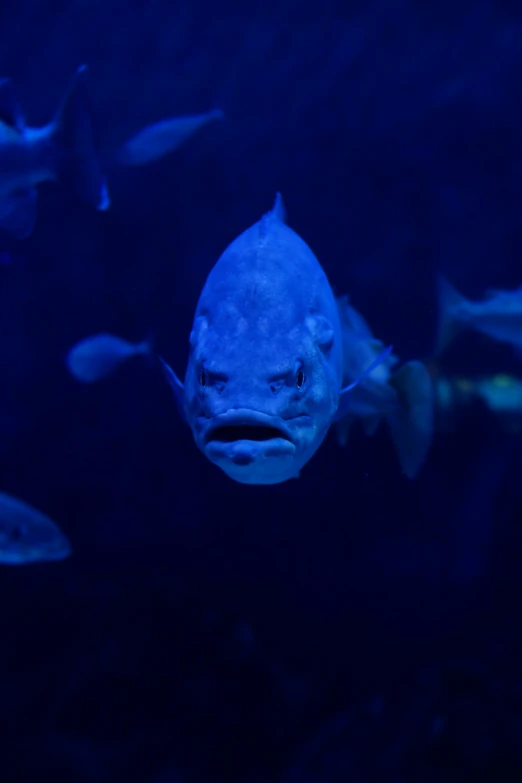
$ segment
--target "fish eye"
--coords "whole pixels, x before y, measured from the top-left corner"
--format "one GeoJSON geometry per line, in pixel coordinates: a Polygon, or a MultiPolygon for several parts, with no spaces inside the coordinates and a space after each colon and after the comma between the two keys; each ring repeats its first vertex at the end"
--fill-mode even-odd
{"type": "Polygon", "coordinates": [[[302,368],[297,369],[296,378],[296,385],[297,389],[301,389],[303,386],[305,382],[305,376],[304,372],[302,368]]]}

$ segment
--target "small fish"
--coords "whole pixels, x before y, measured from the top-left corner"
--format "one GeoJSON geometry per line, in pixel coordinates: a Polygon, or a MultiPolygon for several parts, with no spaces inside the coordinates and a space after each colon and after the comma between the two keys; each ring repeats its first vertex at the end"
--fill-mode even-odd
{"type": "Polygon", "coordinates": [[[56,561],[66,559],[71,553],[71,547],[69,541],[54,522],[43,514],[22,501],[4,493],[0,493],[0,564],[20,565],[44,561],[56,561]]]}
{"type": "Polygon", "coordinates": [[[215,110],[203,114],[167,119],[148,126],[141,130],[124,144],[119,151],[118,159],[121,164],[133,166],[139,166],[149,163],[165,156],[178,148],[201,128],[214,120],[224,118],[224,113],[220,110],[215,110]]]}
{"type": "Polygon", "coordinates": [[[486,376],[473,378],[461,377],[439,377],[434,381],[437,393],[437,405],[443,411],[448,411],[459,406],[470,404],[474,399],[480,399],[490,411],[501,416],[512,414],[522,418],[522,379],[508,375],[501,374],[490,377],[486,376]]]}
{"type": "Polygon", "coordinates": [[[276,484],[295,477],[321,445],[335,417],[344,413],[359,381],[387,358],[391,349],[385,349],[347,386],[343,388],[343,343],[338,310],[328,279],[311,249],[285,222],[285,212],[281,197],[278,193],[273,209],[231,243],[209,274],[197,305],[190,341],[190,352],[184,385],[162,359],[162,366],[181,413],[191,428],[197,445],[206,457],[233,479],[244,484],[276,484]]]}
{"type": "MultiPolygon", "coordinates": [[[[352,393],[349,412],[335,424],[339,445],[345,445],[353,421],[359,418],[366,433],[371,436],[384,418],[387,422],[403,471],[410,478],[414,478],[423,464],[432,441],[434,397],[430,375],[425,365],[417,361],[410,361],[392,374],[392,369],[399,361],[397,357],[391,354],[373,372],[362,379],[352,393]]],[[[352,381],[383,351],[384,344],[374,337],[366,321],[349,303],[345,295],[337,300],[343,337],[344,383],[352,381]]]]}
{"type": "Polygon", "coordinates": [[[444,277],[440,276],[438,280],[439,306],[439,326],[436,353],[440,354],[461,330],[474,330],[484,334],[498,341],[510,344],[517,349],[522,349],[522,287],[511,291],[493,290],[486,291],[486,298],[482,301],[470,301],[463,297],[444,277]]]}
{"type": "Polygon", "coordinates": [[[11,81],[6,78],[0,80],[0,228],[19,239],[29,236],[34,228],[37,212],[37,185],[48,180],[59,180],[80,198],[100,210],[106,210],[110,203],[106,183],[101,172],[93,132],[86,82],[86,66],[80,66],[53,121],[42,128],[27,127],[11,81]]]}
{"type": "Polygon", "coordinates": [[[151,353],[151,342],[148,340],[135,344],[113,335],[102,333],[84,339],[75,345],[67,354],[66,363],[70,374],[77,380],[83,383],[94,383],[104,378],[112,373],[123,363],[134,356],[147,354],[151,353]]]}

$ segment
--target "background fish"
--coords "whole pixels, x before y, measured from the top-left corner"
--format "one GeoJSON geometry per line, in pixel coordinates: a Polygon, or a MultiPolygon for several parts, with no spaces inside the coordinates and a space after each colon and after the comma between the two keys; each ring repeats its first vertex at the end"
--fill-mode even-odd
{"type": "Polygon", "coordinates": [[[106,210],[110,203],[106,183],[101,171],[93,131],[91,114],[86,85],[86,66],[80,66],[53,121],[42,128],[32,128],[25,125],[25,120],[10,79],[0,79],[0,228],[20,239],[27,237],[33,230],[37,213],[37,185],[48,180],[58,180],[77,196],[100,210],[106,210]]]}
{"type": "Polygon", "coordinates": [[[438,429],[445,429],[450,431],[455,428],[457,415],[463,408],[469,407],[479,399],[497,419],[504,429],[511,432],[519,432],[522,428],[522,379],[506,374],[498,374],[491,376],[469,377],[459,375],[455,376],[437,374],[434,379],[434,386],[438,419],[438,429]]]}
{"type": "Polygon", "coordinates": [[[22,501],[4,493],[0,493],[0,564],[20,565],[43,561],[52,561],[66,559],[71,553],[71,547],[69,541],[54,522],[43,514],[22,501]]]}
{"type": "Polygon", "coordinates": [[[201,114],[182,117],[165,119],[142,129],[127,141],[121,148],[117,156],[118,161],[124,165],[139,166],[149,163],[165,156],[178,148],[199,130],[210,122],[217,119],[223,119],[225,115],[220,109],[201,114]]]}
{"type": "Polygon", "coordinates": [[[483,301],[471,301],[462,296],[443,276],[438,277],[439,309],[439,323],[436,353],[440,354],[460,331],[470,329],[484,334],[498,341],[508,343],[518,349],[522,349],[522,287],[509,291],[490,289],[483,301]]]}
{"type": "Polygon", "coordinates": [[[101,380],[116,370],[121,364],[134,356],[148,354],[151,350],[151,341],[145,341],[135,344],[113,335],[101,333],[96,335],[86,338],[75,345],[67,354],[66,363],[69,371],[73,377],[84,383],[91,383],[101,380]]]}
{"type": "MultiPolygon", "coordinates": [[[[423,363],[416,361],[407,362],[398,371],[390,372],[399,360],[392,354],[374,370],[359,382],[351,394],[349,410],[336,424],[337,439],[341,446],[346,444],[352,422],[359,419],[366,433],[372,435],[383,419],[387,422],[403,471],[410,478],[415,478],[426,457],[433,438],[433,409],[434,401],[432,385],[428,370],[423,363]]],[[[352,307],[345,296],[337,299],[343,340],[343,360],[344,382],[349,383],[358,377],[383,350],[384,344],[374,337],[363,316],[352,307]]]]}

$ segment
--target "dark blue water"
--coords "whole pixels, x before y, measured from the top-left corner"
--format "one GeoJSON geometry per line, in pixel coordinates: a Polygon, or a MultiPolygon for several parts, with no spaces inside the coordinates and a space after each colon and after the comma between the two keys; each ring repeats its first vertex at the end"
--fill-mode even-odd
{"type": "MultiPolygon", "coordinates": [[[[522,777],[522,691],[520,605],[522,590],[522,442],[479,403],[462,412],[451,432],[437,432],[426,465],[415,482],[404,478],[385,427],[370,439],[355,427],[345,450],[330,435],[298,480],[266,488],[235,484],[200,454],[157,367],[135,360],[95,386],[82,386],[68,375],[63,358],[76,340],[104,330],[137,342],[153,331],[158,352],[183,375],[194,308],[207,274],[227,244],[271,207],[277,189],[283,194],[290,224],[312,247],[338,294],[347,292],[376,332],[404,360],[431,356],[436,328],[435,272],[442,271],[470,297],[480,297],[486,287],[513,288],[522,283],[522,16],[516,4],[379,2],[259,3],[98,0],[48,3],[8,0],[0,8],[0,75],[11,76],[32,126],[49,121],[76,66],[88,62],[90,92],[106,157],[139,128],[162,118],[223,108],[227,120],[208,126],[175,153],[142,169],[108,168],[112,208],[101,215],[49,183],[40,189],[37,228],[23,243],[2,235],[0,273],[0,488],[44,510],[69,536],[75,553],[62,563],[0,569],[0,782],[256,783],[515,782],[522,777]]],[[[511,348],[466,334],[443,357],[441,373],[522,373],[511,348]]]]}

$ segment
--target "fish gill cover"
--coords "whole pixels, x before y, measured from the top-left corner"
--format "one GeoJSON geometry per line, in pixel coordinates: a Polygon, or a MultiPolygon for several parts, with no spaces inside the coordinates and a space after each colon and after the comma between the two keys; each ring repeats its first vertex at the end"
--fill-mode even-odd
{"type": "Polygon", "coordinates": [[[427,2],[219,3],[175,0],[45,3],[5,0],[0,6],[0,592],[2,598],[0,783],[200,783],[351,783],[520,781],[522,777],[522,635],[520,629],[522,522],[522,232],[522,17],[516,4],[427,2]]]}

